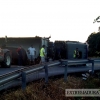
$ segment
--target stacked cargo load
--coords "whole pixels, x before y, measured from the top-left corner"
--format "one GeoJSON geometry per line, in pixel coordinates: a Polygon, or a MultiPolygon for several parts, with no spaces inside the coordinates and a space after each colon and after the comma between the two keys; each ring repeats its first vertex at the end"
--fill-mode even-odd
{"type": "Polygon", "coordinates": [[[56,41],[54,42],[55,52],[55,59],[66,59],[67,58],[66,55],[67,51],[66,46],[66,42],[64,41],[56,41]]]}

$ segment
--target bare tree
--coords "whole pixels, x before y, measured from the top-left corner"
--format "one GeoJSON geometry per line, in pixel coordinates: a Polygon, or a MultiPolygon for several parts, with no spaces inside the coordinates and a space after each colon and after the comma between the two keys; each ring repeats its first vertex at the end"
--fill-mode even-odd
{"type": "Polygon", "coordinates": [[[93,23],[98,22],[100,22],[100,21],[98,21],[100,18],[100,17],[99,15],[96,19],[95,18],[93,23]]]}

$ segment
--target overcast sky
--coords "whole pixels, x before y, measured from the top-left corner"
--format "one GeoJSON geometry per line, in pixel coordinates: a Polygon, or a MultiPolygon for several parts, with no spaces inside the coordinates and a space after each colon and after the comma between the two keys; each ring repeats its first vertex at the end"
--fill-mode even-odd
{"type": "Polygon", "coordinates": [[[9,37],[33,37],[37,35],[38,36],[47,37],[51,35],[51,41],[60,40],[67,40],[76,41],[85,42],[90,34],[94,32],[98,32],[98,28],[100,24],[100,23],[95,23],[93,24],[94,19],[100,15],[100,0],[0,0],[0,37],[5,37],[6,34],[9,37]]]}

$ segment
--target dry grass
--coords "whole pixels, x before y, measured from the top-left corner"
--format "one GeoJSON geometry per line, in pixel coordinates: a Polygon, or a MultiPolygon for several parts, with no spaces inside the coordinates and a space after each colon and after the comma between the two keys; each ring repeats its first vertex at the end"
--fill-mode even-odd
{"type": "Polygon", "coordinates": [[[68,78],[67,82],[64,82],[64,81],[63,77],[57,78],[49,79],[49,84],[47,85],[46,86],[43,79],[35,82],[33,82],[27,85],[26,90],[24,91],[21,89],[20,88],[18,89],[7,91],[6,91],[0,95],[0,100],[100,100],[97,98],[88,98],[76,97],[78,98],[70,97],[65,97],[65,89],[74,89],[89,88],[100,88],[100,84],[99,86],[100,80],[97,78],[91,78],[85,81],[80,77],[68,76],[68,78]]]}

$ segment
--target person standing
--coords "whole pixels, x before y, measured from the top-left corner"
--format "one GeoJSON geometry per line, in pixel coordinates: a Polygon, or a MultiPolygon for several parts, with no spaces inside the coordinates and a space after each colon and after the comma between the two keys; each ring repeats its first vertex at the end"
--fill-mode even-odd
{"type": "Polygon", "coordinates": [[[46,63],[45,62],[45,57],[46,55],[45,50],[45,46],[44,44],[40,50],[40,58],[41,56],[40,64],[46,63]]]}
{"type": "Polygon", "coordinates": [[[32,44],[28,49],[29,58],[30,62],[30,64],[35,64],[34,59],[35,61],[36,52],[35,47],[34,49],[32,44]]]}
{"type": "Polygon", "coordinates": [[[23,62],[23,58],[22,47],[20,45],[17,50],[18,58],[18,65],[21,66],[22,66],[23,62]]]}
{"type": "Polygon", "coordinates": [[[74,52],[73,57],[76,59],[78,59],[80,55],[79,56],[79,51],[77,47],[75,51],[74,49],[74,52]]]}

